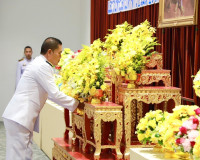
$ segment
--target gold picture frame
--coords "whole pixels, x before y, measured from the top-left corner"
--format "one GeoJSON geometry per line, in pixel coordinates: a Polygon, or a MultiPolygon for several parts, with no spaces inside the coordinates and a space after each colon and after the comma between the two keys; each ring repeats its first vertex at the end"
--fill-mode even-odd
{"type": "Polygon", "coordinates": [[[158,28],[173,27],[183,26],[192,25],[197,25],[198,21],[198,0],[160,0],[159,3],[159,13],[158,24],[158,28]]]}

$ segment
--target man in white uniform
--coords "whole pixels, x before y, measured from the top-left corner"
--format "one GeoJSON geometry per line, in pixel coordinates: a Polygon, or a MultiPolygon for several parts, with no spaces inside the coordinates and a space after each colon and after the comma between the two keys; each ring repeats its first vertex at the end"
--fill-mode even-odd
{"type": "Polygon", "coordinates": [[[52,65],[57,65],[61,57],[62,47],[62,42],[56,38],[50,37],[43,42],[41,49],[41,55],[35,58],[32,63],[28,65],[20,80],[13,97],[10,101],[3,114],[4,123],[6,130],[6,160],[32,160],[32,151],[31,147],[32,141],[32,135],[34,128],[36,120],[48,97],[55,102],[60,105],[72,111],[76,109],[79,102],[75,99],[71,97],[65,95],[64,93],[60,92],[54,82],[53,71],[52,65]]]}
{"type": "Polygon", "coordinates": [[[33,60],[32,55],[32,48],[30,46],[26,46],[24,49],[24,53],[25,57],[24,57],[18,61],[17,67],[16,78],[16,88],[17,86],[17,85],[27,65],[33,60]]]}

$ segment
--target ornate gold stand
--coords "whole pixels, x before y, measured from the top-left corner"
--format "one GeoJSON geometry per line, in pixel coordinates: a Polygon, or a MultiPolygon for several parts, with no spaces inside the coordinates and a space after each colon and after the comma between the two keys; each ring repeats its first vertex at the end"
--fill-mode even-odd
{"type": "Polygon", "coordinates": [[[76,145],[76,140],[77,138],[83,143],[82,148],[83,152],[85,150],[86,142],[86,136],[85,127],[85,123],[84,116],[76,114],[77,113],[73,113],[73,117],[71,118],[73,118],[72,123],[73,121],[72,125],[73,131],[74,131],[72,139],[73,144],[76,145]]]}
{"type": "MultiPolygon", "coordinates": [[[[182,91],[178,88],[172,87],[141,87],[137,89],[129,89],[121,87],[119,87],[119,91],[118,95],[119,99],[119,104],[123,104],[124,108],[124,125],[125,131],[124,129],[125,138],[125,142],[126,150],[125,148],[124,158],[128,160],[130,153],[130,147],[137,147],[131,145],[131,137],[134,133],[135,131],[134,129],[137,122],[142,118],[143,110],[143,102],[148,104],[152,103],[153,104],[158,104],[162,102],[166,102],[170,100],[170,99],[174,99],[175,105],[180,105],[181,103],[181,96],[180,91],[182,91]]],[[[167,109],[166,107],[165,110],[167,109]]]]}
{"type": "Polygon", "coordinates": [[[137,82],[138,85],[147,85],[152,83],[155,82],[163,81],[164,85],[167,87],[171,86],[171,79],[170,70],[142,70],[141,74],[140,81],[137,82]]]}
{"type": "MultiPolygon", "coordinates": [[[[94,141],[91,139],[90,134],[91,136],[90,130],[87,129],[90,127],[87,127],[86,132],[87,138],[86,143],[87,143],[95,147],[96,149],[95,153],[94,154],[94,159],[97,160],[100,158],[101,149],[110,148],[112,148],[116,150],[117,155],[117,159],[121,159],[123,156],[121,152],[120,151],[120,145],[122,137],[122,110],[121,112],[122,106],[115,104],[111,102],[105,102],[101,104],[93,104],[85,103],[85,110],[84,108],[85,114],[85,120],[88,119],[88,120],[93,119],[94,121],[93,127],[94,141]],[[116,119],[116,127],[114,135],[115,133],[115,144],[111,145],[102,145],[101,142],[101,137],[102,133],[101,128],[101,121],[107,122],[111,122],[115,121],[116,119]]],[[[86,122],[87,124],[89,123],[87,122],[86,122]]]]}
{"type": "Polygon", "coordinates": [[[164,54],[160,53],[156,53],[152,55],[150,59],[150,60],[146,65],[147,68],[152,68],[156,67],[156,69],[162,69],[163,67],[163,60],[162,55],[164,54]]]}

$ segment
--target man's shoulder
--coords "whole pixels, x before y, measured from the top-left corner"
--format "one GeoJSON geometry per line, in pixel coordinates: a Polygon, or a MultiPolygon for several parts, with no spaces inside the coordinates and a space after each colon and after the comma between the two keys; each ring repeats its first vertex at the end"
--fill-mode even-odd
{"type": "Polygon", "coordinates": [[[24,58],[22,58],[17,61],[20,62],[24,60],[24,58]]]}

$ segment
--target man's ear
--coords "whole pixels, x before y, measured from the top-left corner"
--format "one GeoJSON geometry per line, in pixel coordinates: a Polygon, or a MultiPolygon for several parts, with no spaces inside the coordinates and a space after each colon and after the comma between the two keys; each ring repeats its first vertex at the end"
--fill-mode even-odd
{"type": "Polygon", "coordinates": [[[50,54],[52,53],[52,50],[50,49],[48,49],[47,53],[50,54]]]}

